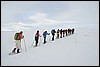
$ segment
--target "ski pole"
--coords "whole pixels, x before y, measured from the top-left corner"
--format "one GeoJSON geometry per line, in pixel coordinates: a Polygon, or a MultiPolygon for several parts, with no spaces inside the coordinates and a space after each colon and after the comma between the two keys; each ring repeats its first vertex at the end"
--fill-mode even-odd
{"type": "Polygon", "coordinates": [[[27,51],[25,40],[25,37],[24,40],[23,38],[24,42],[26,53],[27,51]]]}

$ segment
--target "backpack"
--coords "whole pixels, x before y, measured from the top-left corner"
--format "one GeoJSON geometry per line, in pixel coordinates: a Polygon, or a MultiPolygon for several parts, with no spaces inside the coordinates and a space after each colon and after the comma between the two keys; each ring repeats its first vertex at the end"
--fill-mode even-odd
{"type": "Polygon", "coordinates": [[[51,32],[53,35],[54,31],[54,30],[52,30],[51,32]]]}
{"type": "Polygon", "coordinates": [[[14,37],[15,40],[20,40],[20,36],[19,38],[20,33],[16,33],[14,37]]]}
{"type": "Polygon", "coordinates": [[[54,28],[51,32],[53,34],[57,33],[56,32],[54,28]]]}

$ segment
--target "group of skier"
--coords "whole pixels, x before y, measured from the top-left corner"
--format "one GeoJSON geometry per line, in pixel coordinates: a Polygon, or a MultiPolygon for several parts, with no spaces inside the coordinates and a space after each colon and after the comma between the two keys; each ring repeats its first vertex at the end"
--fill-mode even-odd
{"type": "Polygon", "coordinates": [[[57,36],[56,39],[58,39],[64,37],[65,37],[65,34],[67,36],[73,34],[74,34],[74,30],[76,29],[72,28],[72,29],[67,28],[69,29],[65,29],[61,30],[63,29],[59,30],[59,28],[56,32],[55,30],[54,33],[52,35],[52,42],[54,39],[54,34],[55,32],[57,36]]]}
{"type": "MultiPolygon", "coordinates": [[[[55,29],[52,29],[51,32],[52,37],[52,41],[54,41],[55,37],[55,32],[56,34],[56,39],[58,39],[64,37],[65,37],[65,33],[67,37],[68,35],[73,34],[74,34],[74,30],[76,29],[72,28],[74,29],[68,29],[70,28],[66,29],[61,29],[59,30],[58,28],[56,32],[55,29]]],[[[14,37],[16,45],[14,49],[13,48],[12,53],[15,53],[16,49],[18,54],[19,53],[21,52],[19,51],[21,48],[21,39],[24,39],[24,36],[22,31],[19,32],[21,33],[16,33],[14,37]]],[[[35,47],[39,46],[38,45],[39,37],[41,38],[42,37],[39,32],[39,31],[38,29],[35,35],[35,47]]],[[[43,44],[47,43],[46,39],[47,35],[49,35],[51,34],[46,31],[44,31],[42,35],[43,35],[44,42],[43,43],[43,44]]]]}

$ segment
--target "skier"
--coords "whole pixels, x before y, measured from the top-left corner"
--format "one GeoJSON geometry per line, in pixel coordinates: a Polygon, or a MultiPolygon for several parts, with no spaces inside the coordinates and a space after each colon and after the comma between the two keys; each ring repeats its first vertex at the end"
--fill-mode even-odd
{"type": "Polygon", "coordinates": [[[74,29],[75,31],[74,27],[72,30],[72,34],[74,34],[74,29]]]}
{"type": "Polygon", "coordinates": [[[38,30],[35,35],[35,39],[36,43],[35,46],[36,48],[38,43],[39,37],[40,36],[41,37],[39,33],[39,30],[38,30]]]}
{"type": "Polygon", "coordinates": [[[71,32],[71,29],[68,28],[68,33],[70,36],[71,32]]]}
{"type": "Polygon", "coordinates": [[[68,30],[66,28],[65,33],[66,31],[66,35],[67,37],[67,32],[68,30]]]}
{"type": "Polygon", "coordinates": [[[46,42],[46,36],[51,34],[46,31],[44,31],[43,33],[44,41],[44,45],[46,42]]]}
{"type": "Polygon", "coordinates": [[[52,41],[54,41],[54,36],[56,32],[55,29],[52,29],[51,31],[52,37],[52,41]]]}
{"type": "Polygon", "coordinates": [[[58,28],[57,33],[57,37],[55,38],[59,39],[59,32],[60,32],[58,28]]]}
{"type": "Polygon", "coordinates": [[[19,51],[21,48],[21,39],[23,39],[24,38],[23,33],[21,30],[20,33],[16,33],[14,37],[16,45],[16,46],[12,51],[12,53],[15,53],[16,48],[17,49],[17,53],[21,53],[19,51]]]}
{"type": "Polygon", "coordinates": [[[62,28],[60,31],[60,38],[62,38],[62,28]]]}
{"type": "Polygon", "coordinates": [[[65,30],[61,31],[63,32],[63,38],[65,34],[65,30]]]}

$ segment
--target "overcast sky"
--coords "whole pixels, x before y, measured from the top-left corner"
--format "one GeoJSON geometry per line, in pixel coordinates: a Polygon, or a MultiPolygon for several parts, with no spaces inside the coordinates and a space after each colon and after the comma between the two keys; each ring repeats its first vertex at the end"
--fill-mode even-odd
{"type": "Polygon", "coordinates": [[[30,23],[28,24],[37,23],[42,23],[47,24],[59,22],[61,23],[62,22],[71,21],[81,23],[91,23],[95,24],[93,23],[99,24],[99,1],[1,1],[1,24],[2,26],[6,24],[12,23],[12,24],[16,22],[16,23],[20,23],[21,21],[21,24],[30,23]]]}

